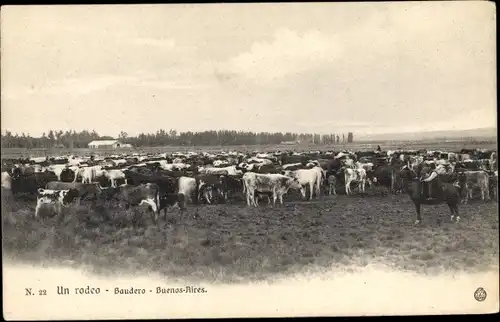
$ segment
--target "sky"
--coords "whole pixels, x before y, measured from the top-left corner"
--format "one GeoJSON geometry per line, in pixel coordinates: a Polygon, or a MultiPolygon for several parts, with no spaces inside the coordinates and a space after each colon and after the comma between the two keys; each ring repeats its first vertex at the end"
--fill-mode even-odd
{"type": "Polygon", "coordinates": [[[222,4],[31,6],[3,6],[1,12],[1,131],[23,132],[38,136],[50,129],[96,130],[101,135],[117,136],[122,130],[131,135],[155,132],[159,129],[186,131],[229,129],[250,131],[326,133],[381,133],[471,129],[496,126],[495,3],[483,1],[424,2],[222,4]]]}

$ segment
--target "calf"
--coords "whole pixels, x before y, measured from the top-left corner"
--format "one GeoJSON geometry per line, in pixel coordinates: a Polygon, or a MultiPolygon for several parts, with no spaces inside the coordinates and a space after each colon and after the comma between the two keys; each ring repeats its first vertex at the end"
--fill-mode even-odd
{"type": "Polygon", "coordinates": [[[42,205],[49,204],[53,205],[56,211],[59,216],[63,213],[61,211],[63,205],[67,205],[74,200],[74,198],[78,196],[78,191],[74,189],[65,190],[61,190],[45,189],[39,188],[37,192],[37,203],[35,211],[35,220],[39,215],[39,211],[42,205]]]}
{"type": "Polygon", "coordinates": [[[160,196],[159,201],[159,207],[158,209],[159,213],[162,209],[164,212],[164,218],[166,221],[167,217],[167,209],[170,207],[174,207],[177,205],[181,210],[181,212],[185,210],[185,195],[181,194],[168,194],[160,196]]]}
{"type": "Polygon", "coordinates": [[[213,189],[223,194],[223,184],[221,176],[215,175],[199,175],[195,176],[196,182],[197,196],[198,200],[203,200],[203,198],[200,198],[203,193],[204,200],[209,204],[211,204],[211,200],[213,197],[213,189]]]}
{"type": "Polygon", "coordinates": [[[366,176],[366,170],[362,168],[358,169],[354,169],[346,168],[344,169],[345,181],[345,187],[346,193],[348,196],[351,192],[350,184],[354,181],[359,183],[359,190],[364,193],[365,192],[366,176]]]}

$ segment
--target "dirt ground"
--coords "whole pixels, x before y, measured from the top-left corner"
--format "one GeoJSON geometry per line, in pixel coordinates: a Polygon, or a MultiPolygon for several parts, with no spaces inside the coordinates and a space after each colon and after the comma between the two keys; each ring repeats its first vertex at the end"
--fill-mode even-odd
{"type": "Polygon", "coordinates": [[[39,262],[56,262],[75,267],[91,267],[94,274],[113,274],[118,270],[131,274],[154,273],[185,280],[232,283],[242,281],[255,281],[304,272],[319,272],[333,267],[360,267],[380,263],[398,270],[434,274],[444,271],[485,271],[498,264],[499,242],[497,202],[471,201],[468,205],[460,206],[461,223],[451,222],[447,205],[423,206],[421,226],[414,226],[415,212],[413,204],[407,195],[378,195],[373,191],[364,196],[323,196],[321,200],[301,201],[286,200],[284,205],[269,206],[263,201],[258,208],[247,207],[242,201],[231,204],[190,206],[182,217],[178,209],[169,210],[166,221],[162,217],[155,227],[145,209],[126,210],[107,208],[97,208],[84,204],[64,209],[65,219],[59,224],[55,218],[33,219],[35,201],[26,202],[2,201],[3,243],[4,255],[17,261],[39,262]],[[103,214],[109,215],[112,219],[105,220],[103,214]]]}

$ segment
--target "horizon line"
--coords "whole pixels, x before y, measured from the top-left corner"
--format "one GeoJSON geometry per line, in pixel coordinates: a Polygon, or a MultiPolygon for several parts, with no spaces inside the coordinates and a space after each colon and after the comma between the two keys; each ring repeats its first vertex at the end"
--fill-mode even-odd
{"type": "MultiPolygon", "coordinates": [[[[194,131],[196,130],[183,130],[160,128],[147,133],[138,133],[134,135],[128,135],[128,137],[136,137],[142,134],[148,135],[149,134],[154,134],[158,131],[162,130],[166,132],[175,131],[177,134],[190,132],[195,133],[226,131],[232,132],[261,133],[280,133],[284,134],[289,133],[295,134],[318,135],[327,135],[336,134],[334,135],[352,133],[359,136],[378,136],[385,135],[408,134],[414,133],[415,134],[421,134],[437,132],[471,131],[476,130],[492,130],[498,128],[495,126],[488,126],[486,127],[481,127],[457,129],[429,130],[385,132],[376,133],[366,132],[357,132],[350,130],[345,132],[343,131],[337,133],[331,132],[333,133],[319,133],[311,131],[307,132],[295,131],[255,131],[239,129],[210,129],[194,131]]],[[[90,133],[95,132],[101,137],[111,137],[116,139],[119,137],[100,133],[94,129],[84,129],[78,130],[72,129],[68,130],[58,129],[50,129],[44,132],[47,135],[49,131],[58,132],[60,131],[67,132],[67,131],[80,133],[86,131],[90,133]]],[[[8,130],[0,129],[0,135],[3,136],[9,131],[14,135],[20,135],[24,134],[27,136],[35,138],[41,138],[43,134],[37,136],[24,132],[16,132],[8,130]]],[[[127,131],[122,131],[124,132],[128,134],[127,131]]]]}

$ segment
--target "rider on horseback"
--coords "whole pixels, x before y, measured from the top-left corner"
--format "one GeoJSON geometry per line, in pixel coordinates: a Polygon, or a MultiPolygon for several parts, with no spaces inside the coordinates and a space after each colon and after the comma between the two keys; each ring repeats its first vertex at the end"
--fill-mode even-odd
{"type": "MultiPolygon", "coordinates": [[[[426,199],[428,200],[432,199],[432,184],[433,184],[432,180],[434,180],[438,175],[435,165],[433,163],[429,164],[429,165],[427,169],[426,168],[422,169],[423,175],[421,178],[421,182],[423,182],[426,186],[427,184],[427,195],[426,199]]],[[[425,193],[425,188],[424,191],[425,193]]]]}

